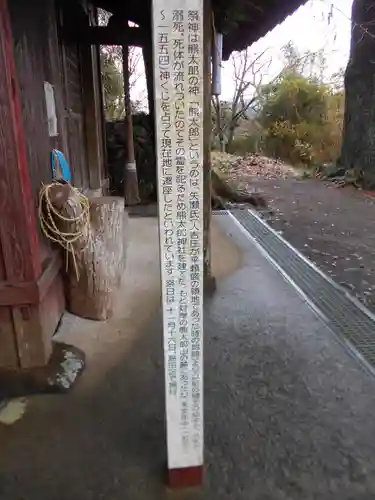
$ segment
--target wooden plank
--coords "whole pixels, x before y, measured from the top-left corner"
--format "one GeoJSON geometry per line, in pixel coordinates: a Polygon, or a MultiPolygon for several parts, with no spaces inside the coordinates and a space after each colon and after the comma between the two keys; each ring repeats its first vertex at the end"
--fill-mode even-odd
{"type": "Polygon", "coordinates": [[[80,114],[72,112],[68,112],[66,118],[68,137],[68,155],[70,167],[72,172],[73,182],[76,187],[83,189],[89,187],[89,178],[86,159],[85,137],[83,116],[80,114]]]}
{"type": "Polygon", "coordinates": [[[50,289],[52,285],[60,271],[62,264],[60,253],[61,252],[54,249],[43,272],[37,283],[38,289],[38,302],[42,302],[47,294],[50,293],[50,289]]]}
{"type": "Polygon", "coordinates": [[[22,282],[6,282],[0,282],[0,306],[11,306],[29,304],[34,304],[38,302],[38,297],[39,295],[37,283],[36,281],[22,282]]]}
{"type": "MultiPolygon", "coordinates": [[[[13,367],[18,366],[19,362],[18,358],[16,341],[14,333],[11,311],[10,307],[0,307],[0,366],[9,367],[13,367]]],[[[2,250],[0,245],[0,280],[5,279],[5,268],[3,260],[2,250]]]]}
{"type": "Polygon", "coordinates": [[[0,307],[0,347],[1,345],[0,354],[0,367],[11,368],[19,366],[19,360],[17,350],[17,345],[14,333],[12,313],[11,308],[7,307],[0,307]]]}
{"type": "Polygon", "coordinates": [[[62,65],[64,88],[64,97],[65,105],[64,126],[66,127],[67,147],[67,155],[72,173],[73,181],[78,188],[85,189],[89,189],[89,175],[87,161],[87,147],[85,133],[84,108],[83,101],[82,75],[81,71],[80,50],[78,44],[74,43],[70,45],[65,42],[61,43],[62,65]]]}
{"type": "Polygon", "coordinates": [[[175,0],[172,10],[167,0],[153,0],[153,27],[155,103],[159,192],[159,213],[161,260],[164,350],[165,365],[167,438],[169,481],[171,487],[195,486],[202,483],[203,451],[203,280],[204,268],[203,245],[203,125],[203,0],[175,0]]]}
{"type": "MultiPolygon", "coordinates": [[[[58,260],[51,263],[45,270],[38,284],[38,295],[36,303],[12,305],[9,309],[11,314],[13,338],[17,346],[17,366],[13,362],[13,367],[28,368],[47,365],[52,351],[52,337],[58,325],[65,308],[65,300],[62,279],[58,271],[60,267],[56,265],[58,260]]],[[[0,355],[0,366],[10,366],[9,359],[3,360],[0,355]]],[[[3,326],[0,321],[0,331],[3,326]]]]}
{"type": "Polygon", "coordinates": [[[59,323],[62,314],[65,308],[65,301],[61,277],[58,274],[53,281],[52,285],[42,301],[36,305],[25,305],[12,308],[13,323],[17,341],[19,364],[21,368],[28,368],[42,366],[47,364],[52,351],[52,337],[59,323]]]}
{"type": "Polygon", "coordinates": [[[30,181],[27,165],[25,140],[23,133],[19,91],[14,61],[12,35],[7,4],[6,0],[0,0],[0,103],[0,213],[1,217],[0,236],[4,260],[6,264],[6,279],[12,281],[20,281],[38,279],[41,273],[41,265],[37,229],[35,217],[35,208],[31,192],[30,181]]]}
{"type": "Polygon", "coordinates": [[[14,306],[31,304],[37,304],[42,301],[49,290],[61,267],[61,261],[59,253],[60,252],[54,251],[51,257],[48,259],[47,264],[41,276],[38,281],[20,282],[16,282],[0,281],[0,306],[14,306]]]}

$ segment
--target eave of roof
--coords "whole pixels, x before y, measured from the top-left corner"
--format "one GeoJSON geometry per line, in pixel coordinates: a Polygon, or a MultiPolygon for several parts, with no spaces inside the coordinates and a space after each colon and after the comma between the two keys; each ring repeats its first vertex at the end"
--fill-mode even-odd
{"type": "Polygon", "coordinates": [[[307,0],[232,0],[230,8],[225,0],[213,0],[213,7],[218,27],[224,34],[223,51],[223,56],[224,60],[228,59],[233,51],[240,51],[251,45],[264,36],[297,10],[301,6],[307,2],[307,0]]]}
{"type": "MultiPolygon", "coordinates": [[[[233,51],[240,51],[251,45],[266,34],[283,21],[297,9],[308,1],[305,0],[212,0],[215,27],[224,34],[223,53],[224,60],[228,58],[233,51]]],[[[136,23],[145,27],[150,26],[150,20],[151,0],[140,0],[127,2],[123,0],[92,0],[94,5],[105,9],[115,14],[123,15],[136,23]]]]}

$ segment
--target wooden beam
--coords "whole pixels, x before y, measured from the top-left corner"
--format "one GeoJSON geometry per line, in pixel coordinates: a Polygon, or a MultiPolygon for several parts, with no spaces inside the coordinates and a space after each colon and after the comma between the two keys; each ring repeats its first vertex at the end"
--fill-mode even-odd
{"type": "Polygon", "coordinates": [[[86,26],[79,29],[64,29],[64,38],[68,41],[76,43],[92,45],[123,45],[143,47],[147,40],[147,33],[142,28],[136,27],[130,27],[124,26],[124,28],[104,26],[86,26]]]}
{"type": "Polygon", "coordinates": [[[59,252],[55,252],[50,259],[43,273],[38,281],[18,282],[8,282],[0,281],[0,307],[5,306],[13,306],[36,305],[43,301],[46,295],[49,291],[53,282],[61,269],[61,261],[59,252]]]}

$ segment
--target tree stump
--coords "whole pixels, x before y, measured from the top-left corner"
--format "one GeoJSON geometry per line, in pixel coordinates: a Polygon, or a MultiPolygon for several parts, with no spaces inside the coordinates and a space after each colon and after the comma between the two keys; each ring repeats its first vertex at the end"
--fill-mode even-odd
{"type": "Polygon", "coordinates": [[[48,223],[47,230],[54,241],[59,241],[66,249],[67,266],[66,281],[66,291],[68,307],[72,313],[85,318],[97,320],[105,320],[111,317],[114,311],[117,293],[122,287],[124,278],[126,257],[126,241],[125,234],[127,219],[123,197],[95,197],[90,200],[89,213],[89,220],[87,216],[87,207],[83,205],[80,193],[68,184],[56,183],[50,187],[43,208],[48,223]],[[52,206],[48,205],[48,199],[52,206]]]}
{"type": "Polygon", "coordinates": [[[97,320],[105,320],[110,318],[114,312],[117,294],[123,285],[126,257],[126,240],[125,233],[127,221],[127,215],[124,204],[124,199],[119,197],[99,197],[90,200],[90,223],[88,240],[84,248],[75,254],[76,265],[70,260],[68,271],[68,303],[69,309],[72,313],[85,318],[97,320]]]}

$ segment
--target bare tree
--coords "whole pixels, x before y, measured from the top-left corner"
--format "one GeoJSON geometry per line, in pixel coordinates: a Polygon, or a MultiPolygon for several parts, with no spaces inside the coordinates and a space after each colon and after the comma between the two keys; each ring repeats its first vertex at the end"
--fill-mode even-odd
{"type": "Polygon", "coordinates": [[[316,80],[322,84],[326,83],[327,71],[328,67],[327,60],[327,55],[324,47],[319,49],[316,51],[307,50],[301,53],[291,40],[281,49],[284,60],[284,66],[282,72],[290,72],[303,75],[307,78],[316,80]]]}
{"type": "Polygon", "coordinates": [[[231,102],[221,102],[217,95],[213,100],[215,131],[221,146],[221,150],[229,149],[233,141],[235,131],[241,121],[249,119],[249,111],[255,108],[260,96],[259,92],[272,61],[271,57],[264,59],[268,49],[256,55],[251,52],[249,48],[239,53],[232,54],[231,59],[233,68],[234,82],[234,88],[233,97],[231,102]]]}

